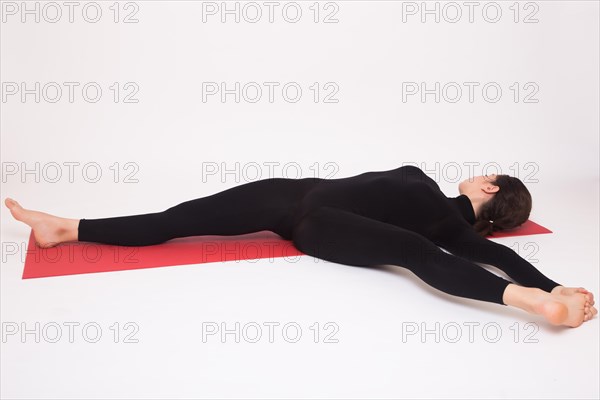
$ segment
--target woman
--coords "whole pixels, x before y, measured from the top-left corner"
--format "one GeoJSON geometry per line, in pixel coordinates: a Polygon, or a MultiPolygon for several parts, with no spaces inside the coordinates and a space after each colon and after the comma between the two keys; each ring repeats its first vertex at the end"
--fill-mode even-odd
{"type": "Polygon", "coordinates": [[[532,205],[530,193],[519,179],[505,175],[480,176],[459,183],[459,197],[445,197],[437,183],[416,166],[403,166],[392,170],[367,172],[351,177],[337,179],[305,178],[300,179],[272,178],[247,183],[204,197],[184,202],[162,212],[98,219],[68,219],[22,208],[16,201],[8,198],[4,201],[14,218],[31,226],[37,244],[42,247],[51,247],[66,241],[85,241],[127,246],[140,246],[156,244],[178,237],[202,235],[236,235],[269,230],[292,242],[303,253],[342,264],[361,266],[392,264],[407,268],[431,286],[452,295],[516,307],[533,314],[541,315],[552,324],[577,327],[597,314],[592,293],[581,287],[565,287],[547,277],[509,248],[485,238],[488,233],[517,227],[528,219],[532,205]],[[503,270],[514,282],[501,278],[473,262],[491,264],[503,270]]]}

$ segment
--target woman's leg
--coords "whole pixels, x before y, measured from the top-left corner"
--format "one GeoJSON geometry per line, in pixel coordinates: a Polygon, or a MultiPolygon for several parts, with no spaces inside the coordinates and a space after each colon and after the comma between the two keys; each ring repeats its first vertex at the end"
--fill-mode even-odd
{"type": "Polygon", "coordinates": [[[581,293],[571,296],[549,293],[539,289],[521,287],[465,259],[444,252],[431,241],[419,234],[396,226],[375,220],[344,210],[328,207],[320,207],[307,213],[295,226],[292,235],[293,242],[300,251],[319,258],[343,264],[359,266],[369,266],[385,264],[397,265],[408,269],[432,287],[452,295],[505,305],[511,305],[531,313],[543,315],[550,323],[577,326],[594,315],[596,309],[584,311],[585,295],[581,293]]]}
{"type": "Polygon", "coordinates": [[[271,178],[242,184],[208,196],[186,201],[161,212],[97,219],[80,219],[78,230],[78,240],[128,246],[141,246],[161,243],[174,238],[201,235],[240,235],[265,230],[271,230],[278,233],[280,224],[307,185],[307,181],[282,178],[271,178]]]}
{"type": "Polygon", "coordinates": [[[496,275],[471,262],[444,252],[432,242],[418,233],[343,210],[329,207],[320,207],[307,213],[294,228],[292,240],[295,246],[304,253],[323,259],[343,264],[359,266],[369,266],[385,264],[391,264],[407,268],[429,285],[448,294],[505,305],[502,300],[505,288],[511,282],[496,275]]]}
{"type": "Polygon", "coordinates": [[[296,179],[280,178],[270,178],[239,185],[211,195],[184,202],[161,212],[94,219],[72,219],[62,218],[38,211],[24,209],[14,200],[6,199],[5,203],[15,218],[29,225],[33,229],[36,240],[41,247],[51,247],[66,241],[85,241],[128,246],[139,246],[157,244],[173,238],[200,235],[235,235],[270,230],[287,238],[291,238],[291,229],[290,216],[298,201],[318,180],[313,178],[296,179]]]}

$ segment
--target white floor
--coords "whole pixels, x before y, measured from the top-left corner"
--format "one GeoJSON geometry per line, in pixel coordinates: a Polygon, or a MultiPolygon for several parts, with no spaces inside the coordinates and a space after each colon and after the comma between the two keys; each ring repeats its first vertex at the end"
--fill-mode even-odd
{"type": "MultiPolygon", "coordinates": [[[[93,218],[153,212],[254,179],[257,165],[263,177],[341,177],[413,163],[430,170],[437,164],[444,173],[433,176],[447,195],[456,197],[458,182],[473,174],[504,173],[523,178],[534,199],[531,219],[555,231],[551,234],[500,239],[553,279],[566,285],[587,287],[600,302],[599,273],[599,2],[591,1],[490,2],[502,7],[501,22],[482,19],[483,3],[476,7],[473,22],[469,22],[467,5],[459,22],[421,20],[420,14],[402,14],[423,2],[359,1],[300,2],[304,15],[298,24],[283,20],[278,6],[272,24],[265,5],[261,22],[222,22],[218,14],[202,21],[202,1],[141,1],[121,3],[118,16],[112,1],[99,2],[104,13],[98,24],[81,20],[82,5],[75,9],[74,23],[68,22],[68,7],[59,2],[64,18],[58,22],[21,20],[20,2],[2,2],[4,20],[0,26],[0,80],[5,85],[0,106],[1,198],[13,197],[25,207],[71,218],[93,218]],[[263,98],[254,103],[252,89],[237,103],[230,94],[223,103],[218,94],[203,102],[204,83],[264,87],[263,98]],[[430,90],[438,83],[449,89],[438,103],[434,95],[402,97],[405,83],[430,90]],[[94,82],[104,90],[99,102],[84,101],[81,87],[94,82]],[[7,94],[14,88],[34,89],[36,81],[48,89],[37,103],[34,95],[7,94]],[[301,87],[303,95],[299,102],[284,100],[281,88],[288,83],[301,87]],[[496,103],[483,98],[482,86],[501,87],[503,95],[496,103]],[[102,179],[94,183],[95,169],[82,173],[82,165],[99,166],[102,179]],[[267,81],[278,83],[274,101],[268,101],[267,81]],[[62,99],[52,103],[54,82],[64,89],[62,99]],[[64,82],[78,82],[71,103],[64,82]],[[467,82],[477,83],[473,102],[468,100],[467,82]],[[457,84],[464,90],[460,101],[451,102],[457,84]],[[459,179],[452,179],[455,165],[461,166],[459,179]],[[132,15],[138,23],[121,23],[132,15]],[[322,23],[333,16],[338,23],[322,23]]],[[[159,398],[505,398],[599,399],[599,317],[575,329],[553,327],[517,309],[450,296],[432,289],[401,267],[358,268],[326,262],[309,257],[207,264],[21,280],[29,228],[13,220],[2,203],[0,210],[2,261],[0,272],[0,397],[8,399],[159,398]]]]}
{"type": "MultiPolygon", "coordinates": [[[[336,264],[309,257],[217,263],[22,280],[23,263],[18,255],[6,255],[1,271],[3,336],[2,351],[2,398],[560,398],[598,398],[598,317],[576,329],[554,327],[517,309],[449,296],[427,286],[409,271],[395,266],[360,268],[336,264]],[[224,328],[230,331],[223,340],[219,334],[224,328]],[[102,335],[96,340],[98,326],[102,335]]],[[[598,221],[598,191],[595,182],[577,180],[539,195],[534,220],[554,230],[553,234],[497,239],[508,246],[518,242],[521,254],[552,278],[566,285],[583,285],[598,296],[598,225],[581,221],[598,221]],[[596,187],[585,196],[577,196],[577,187],[596,187]],[[579,206],[566,212],[574,197],[579,206]]],[[[3,210],[3,243],[27,241],[28,227],[6,218],[3,210]]],[[[27,194],[19,195],[26,205],[27,194]]]]}

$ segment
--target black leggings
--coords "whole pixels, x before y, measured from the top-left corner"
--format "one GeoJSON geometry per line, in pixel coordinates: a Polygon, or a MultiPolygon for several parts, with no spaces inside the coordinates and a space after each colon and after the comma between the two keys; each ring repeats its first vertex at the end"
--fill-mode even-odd
{"type": "Polygon", "coordinates": [[[502,298],[505,288],[511,282],[463,258],[446,253],[428,239],[418,233],[344,210],[325,206],[305,210],[301,200],[308,191],[320,182],[318,178],[291,179],[283,178],[272,178],[247,183],[207,196],[184,202],[161,212],[97,219],[80,219],[77,240],[125,246],[140,246],[158,244],[174,238],[203,235],[238,235],[269,230],[292,242],[297,249],[306,254],[337,263],[356,266],[369,266],[389,264],[407,268],[429,285],[448,294],[504,305],[502,298]]]}

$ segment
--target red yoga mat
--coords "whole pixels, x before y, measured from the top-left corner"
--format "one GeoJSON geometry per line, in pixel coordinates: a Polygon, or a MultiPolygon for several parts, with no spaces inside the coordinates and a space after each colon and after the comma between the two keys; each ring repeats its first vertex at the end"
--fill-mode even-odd
{"type": "MultiPolygon", "coordinates": [[[[250,260],[265,258],[296,258],[304,254],[294,247],[291,241],[285,240],[271,231],[263,231],[245,235],[231,236],[196,236],[173,239],[161,244],[146,246],[118,246],[87,242],[68,242],[46,249],[37,247],[32,230],[29,239],[23,275],[23,279],[57,276],[126,270],[205,263],[221,261],[250,260]]],[[[501,233],[495,233],[491,238],[547,233],[551,231],[529,220],[520,227],[501,233]]]]}
{"type": "Polygon", "coordinates": [[[495,238],[515,236],[520,236],[537,234],[552,233],[552,231],[530,220],[528,220],[519,227],[510,230],[506,230],[499,232],[495,232],[487,238],[495,238]]]}

